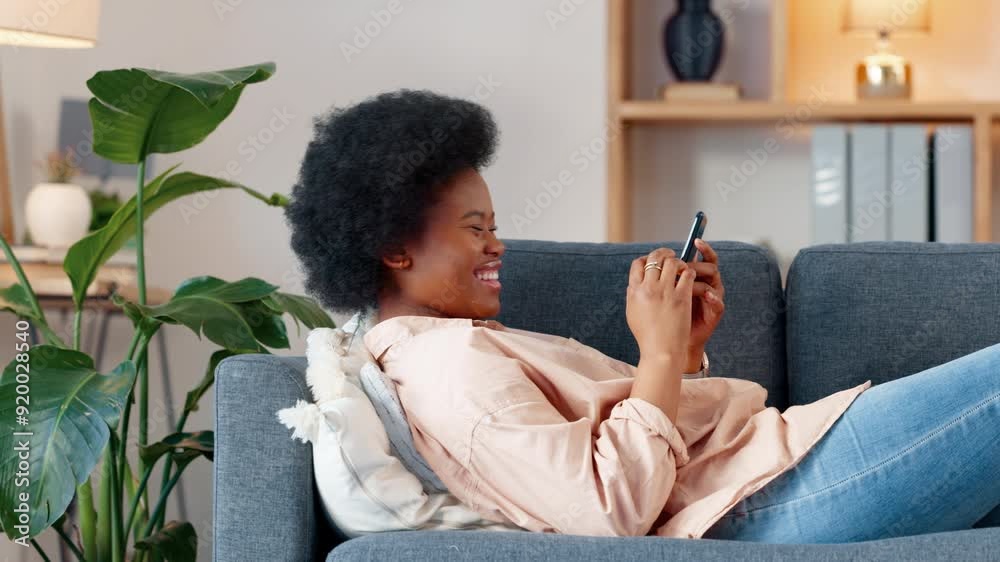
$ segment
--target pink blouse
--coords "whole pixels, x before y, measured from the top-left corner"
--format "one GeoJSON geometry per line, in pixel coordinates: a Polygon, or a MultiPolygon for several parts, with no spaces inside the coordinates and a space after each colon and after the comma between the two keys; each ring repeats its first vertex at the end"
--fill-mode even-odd
{"type": "Polygon", "coordinates": [[[757,383],[735,378],[714,377],[683,380],[676,425],[652,403],[629,396],[636,368],[569,338],[510,328],[494,321],[402,315],[378,323],[364,335],[365,346],[395,384],[410,425],[416,448],[455,497],[487,519],[535,531],[581,535],[698,538],[733,506],[799,462],[872,381],[840,391],[812,403],[786,408],[764,407],[767,391],[757,383]]]}

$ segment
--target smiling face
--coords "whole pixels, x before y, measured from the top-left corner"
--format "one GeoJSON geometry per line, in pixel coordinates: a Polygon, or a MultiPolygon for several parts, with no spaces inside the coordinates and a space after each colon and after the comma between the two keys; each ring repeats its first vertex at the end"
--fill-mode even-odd
{"type": "Polygon", "coordinates": [[[383,255],[382,262],[389,269],[391,280],[379,295],[379,321],[395,316],[412,315],[481,319],[493,317],[499,313],[501,288],[498,276],[504,245],[496,236],[495,214],[487,185],[479,173],[471,168],[457,174],[444,186],[438,202],[429,212],[427,226],[421,239],[404,244],[403,250],[383,255]]]}

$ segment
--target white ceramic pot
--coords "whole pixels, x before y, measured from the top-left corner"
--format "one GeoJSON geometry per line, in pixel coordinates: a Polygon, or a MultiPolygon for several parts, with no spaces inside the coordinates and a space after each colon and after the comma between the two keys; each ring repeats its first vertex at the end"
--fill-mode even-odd
{"type": "Polygon", "coordinates": [[[87,234],[92,218],[92,208],[89,196],[85,189],[79,185],[59,183],[38,183],[29,194],[25,205],[26,222],[33,244],[40,246],[59,248],[69,247],[87,234]]]}

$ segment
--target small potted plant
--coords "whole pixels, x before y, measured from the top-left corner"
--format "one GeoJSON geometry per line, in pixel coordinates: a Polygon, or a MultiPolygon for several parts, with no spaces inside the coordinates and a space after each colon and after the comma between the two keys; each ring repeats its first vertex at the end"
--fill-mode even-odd
{"type": "Polygon", "coordinates": [[[58,248],[69,247],[87,234],[92,220],[92,207],[89,193],[81,186],[71,182],[79,170],[75,154],[70,148],[63,152],[51,152],[43,164],[48,181],[36,185],[28,195],[25,209],[27,226],[32,242],[39,246],[58,248]]]}

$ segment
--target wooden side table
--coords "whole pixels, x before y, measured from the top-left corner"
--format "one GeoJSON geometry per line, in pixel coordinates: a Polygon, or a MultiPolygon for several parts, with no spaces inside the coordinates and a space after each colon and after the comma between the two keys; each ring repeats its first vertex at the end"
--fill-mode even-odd
{"type": "MultiPolygon", "coordinates": [[[[108,327],[111,317],[118,315],[125,316],[122,310],[112,302],[110,294],[87,296],[84,301],[84,310],[95,312],[98,331],[96,346],[93,353],[95,368],[100,371],[105,350],[108,327]]],[[[72,297],[67,295],[38,294],[39,306],[45,311],[54,310],[60,312],[60,320],[64,325],[74,308],[72,297]]],[[[168,290],[156,287],[147,287],[147,306],[155,306],[167,302],[173,294],[168,290]]],[[[165,382],[165,386],[169,386],[164,330],[158,330],[156,335],[165,382]]],[[[132,302],[138,302],[138,286],[127,286],[114,289],[118,294],[132,302]]],[[[33,346],[40,341],[33,325],[30,330],[33,346]]],[[[85,349],[88,347],[81,342],[81,347],[85,349]]]]}

